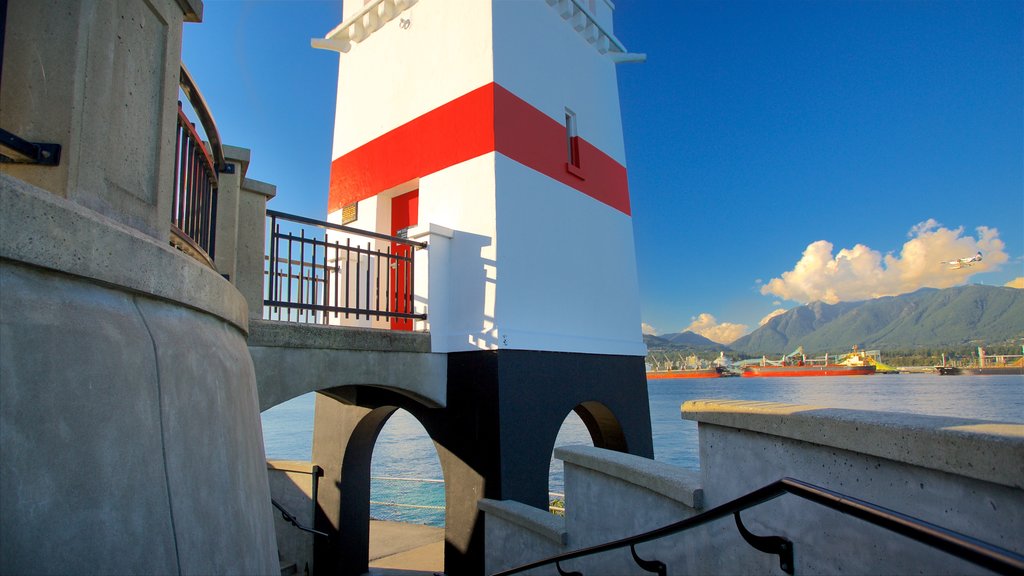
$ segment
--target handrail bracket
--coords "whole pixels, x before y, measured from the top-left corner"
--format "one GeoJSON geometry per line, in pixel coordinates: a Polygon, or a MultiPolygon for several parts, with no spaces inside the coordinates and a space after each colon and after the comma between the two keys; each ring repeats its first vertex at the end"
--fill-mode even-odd
{"type": "Polygon", "coordinates": [[[5,163],[33,164],[45,166],[55,166],[59,165],[61,153],[61,145],[53,143],[37,143],[28,141],[0,127],[0,162],[5,163]]]}
{"type": "Polygon", "coordinates": [[[793,545],[791,541],[783,537],[775,536],[759,536],[752,533],[745,527],[741,519],[739,511],[735,511],[734,515],[737,528],[745,541],[751,546],[761,552],[779,556],[779,560],[780,568],[785,572],[790,575],[794,574],[793,550],[793,545]]]}
{"type": "Polygon", "coordinates": [[[635,544],[630,544],[630,551],[634,561],[640,568],[648,572],[655,573],[659,576],[667,576],[667,567],[665,563],[658,560],[645,560],[638,555],[635,549],[635,544]]]}

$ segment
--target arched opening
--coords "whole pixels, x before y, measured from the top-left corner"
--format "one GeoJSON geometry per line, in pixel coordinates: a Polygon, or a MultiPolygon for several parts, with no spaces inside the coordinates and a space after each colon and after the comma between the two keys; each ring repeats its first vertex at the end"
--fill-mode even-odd
{"type": "Polygon", "coordinates": [[[406,570],[438,573],[444,571],[445,487],[440,460],[433,442],[423,426],[411,413],[399,408],[388,417],[374,444],[370,470],[370,526],[369,568],[373,569],[406,570]]]}
{"type": "MultiPolygon", "coordinates": [[[[626,439],[620,424],[610,409],[600,402],[588,401],[577,405],[565,418],[559,430],[554,443],[555,447],[573,444],[590,444],[597,447],[620,451],[627,451],[626,439]]],[[[562,461],[556,458],[552,452],[549,468],[549,500],[551,512],[558,514],[564,512],[564,467],[562,461]]]]}

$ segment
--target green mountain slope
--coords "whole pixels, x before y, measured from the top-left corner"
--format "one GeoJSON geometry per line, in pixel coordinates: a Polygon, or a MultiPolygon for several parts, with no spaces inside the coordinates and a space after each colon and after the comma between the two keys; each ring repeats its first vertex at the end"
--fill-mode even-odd
{"type": "Polygon", "coordinates": [[[863,348],[906,349],[928,347],[1001,344],[1024,338],[1024,290],[1010,288],[973,285],[940,290],[923,289],[913,293],[867,301],[835,304],[814,303],[796,308],[774,318],[757,330],[729,345],[735,350],[750,354],[789,352],[801,345],[809,352],[844,351],[856,344],[863,348]]]}
{"type": "Polygon", "coordinates": [[[729,351],[729,348],[690,331],[685,331],[678,333],[667,334],[658,336],[644,335],[644,342],[650,350],[668,350],[684,352],[708,352],[729,351]]]}

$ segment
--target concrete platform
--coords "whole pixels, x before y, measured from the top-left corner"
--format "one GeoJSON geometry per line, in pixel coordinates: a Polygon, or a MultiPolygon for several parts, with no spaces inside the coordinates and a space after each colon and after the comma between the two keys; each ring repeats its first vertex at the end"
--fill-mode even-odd
{"type": "Polygon", "coordinates": [[[373,576],[414,576],[442,574],[444,569],[444,529],[414,524],[373,520],[370,524],[369,574],[373,576]]]}

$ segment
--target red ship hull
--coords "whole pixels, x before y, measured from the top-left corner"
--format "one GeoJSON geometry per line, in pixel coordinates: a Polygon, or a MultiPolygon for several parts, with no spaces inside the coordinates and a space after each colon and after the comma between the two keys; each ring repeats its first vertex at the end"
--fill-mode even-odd
{"type": "Polygon", "coordinates": [[[677,379],[700,378],[718,378],[722,376],[717,369],[708,369],[706,370],[688,370],[678,371],[648,372],[646,375],[648,380],[655,379],[677,379]]]}
{"type": "Polygon", "coordinates": [[[742,377],[794,377],[817,376],[847,376],[870,375],[875,373],[875,366],[871,365],[861,366],[829,365],[783,366],[748,366],[744,368],[742,377]]]}

